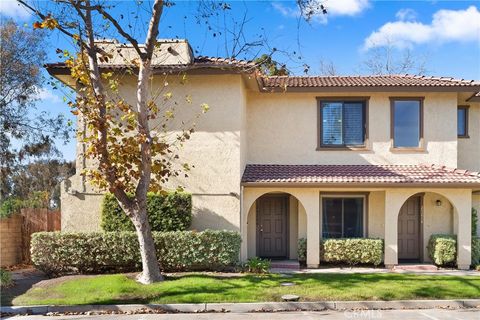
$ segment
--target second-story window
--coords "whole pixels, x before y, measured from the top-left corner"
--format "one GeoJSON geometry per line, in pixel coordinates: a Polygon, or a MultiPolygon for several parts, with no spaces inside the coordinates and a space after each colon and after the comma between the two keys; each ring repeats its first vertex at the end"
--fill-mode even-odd
{"type": "Polygon", "coordinates": [[[392,120],[391,127],[393,143],[393,148],[419,148],[421,145],[421,141],[423,137],[423,99],[419,98],[391,98],[391,106],[392,120]]]}
{"type": "Polygon", "coordinates": [[[457,112],[457,131],[458,137],[463,138],[468,138],[468,106],[459,106],[457,112]]]}
{"type": "Polygon", "coordinates": [[[320,126],[319,130],[320,136],[320,147],[356,147],[365,145],[366,117],[366,106],[365,101],[327,101],[320,101],[320,126]]]}

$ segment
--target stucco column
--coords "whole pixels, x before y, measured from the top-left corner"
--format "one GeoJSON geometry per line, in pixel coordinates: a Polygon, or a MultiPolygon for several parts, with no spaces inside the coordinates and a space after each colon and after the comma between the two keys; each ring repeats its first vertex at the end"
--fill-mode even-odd
{"type": "Polygon", "coordinates": [[[456,208],[456,213],[458,217],[458,221],[456,233],[457,235],[457,265],[459,269],[467,270],[470,268],[471,260],[471,217],[472,199],[471,192],[466,192],[455,201],[454,205],[456,208]]]}
{"type": "Polygon", "coordinates": [[[399,197],[395,193],[390,190],[385,190],[385,233],[384,246],[385,244],[384,253],[384,263],[387,267],[391,267],[398,264],[398,243],[397,245],[398,237],[398,223],[399,205],[398,207],[399,197]]]}
{"type": "Polygon", "coordinates": [[[308,196],[302,197],[302,203],[306,211],[307,219],[307,268],[318,268],[320,263],[320,198],[319,193],[314,191],[308,192],[308,196]]]}

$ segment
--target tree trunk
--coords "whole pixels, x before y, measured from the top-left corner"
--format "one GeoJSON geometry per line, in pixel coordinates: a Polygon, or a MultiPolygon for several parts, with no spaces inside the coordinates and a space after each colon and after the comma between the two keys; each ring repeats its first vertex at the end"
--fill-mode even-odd
{"type": "Polygon", "coordinates": [[[146,206],[142,206],[132,215],[131,219],[135,227],[139,242],[139,246],[142,260],[142,272],[137,279],[141,283],[148,284],[165,280],[162,275],[161,275],[154,242],[150,225],[148,221],[146,210],[146,206]]]}

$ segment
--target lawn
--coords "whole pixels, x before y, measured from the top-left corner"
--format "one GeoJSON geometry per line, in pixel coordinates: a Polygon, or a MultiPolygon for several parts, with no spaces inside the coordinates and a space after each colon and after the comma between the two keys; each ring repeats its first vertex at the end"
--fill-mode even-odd
{"type": "Polygon", "coordinates": [[[480,298],[480,277],[434,276],[395,274],[300,274],[287,277],[277,274],[261,276],[251,275],[232,277],[198,274],[192,274],[172,277],[168,277],[167,281],[150,285],[142,285],[122,274],[104,275],[58,281],[54,281],[50,284],[34,288],[13,300],[13,305],[48,305],[144,303],[185,303],[281,301],[281,296],[288,293],[300,295],[302,301],[341,300],[384,300],[480,298]],[[295,286],[281,286],[281,282],[294,282],[295,286]]]}

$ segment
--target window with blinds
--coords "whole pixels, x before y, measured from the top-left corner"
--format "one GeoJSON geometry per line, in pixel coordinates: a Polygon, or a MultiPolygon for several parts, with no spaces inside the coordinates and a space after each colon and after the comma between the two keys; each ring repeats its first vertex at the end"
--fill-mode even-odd
{"type": "Polygon", "coordinates": [[[356,102],[350,101],[323,101],[320,106],[321,126],[320,135],[321,146],[326,147],[338,147],[361,146],[365,145],[366,118],[365,115],[365,102],[360,101],[356,102]]]}

